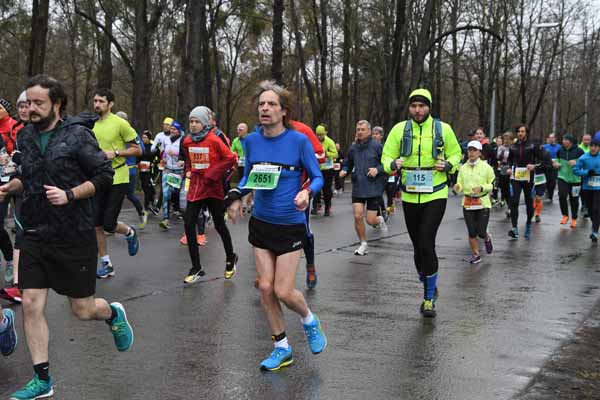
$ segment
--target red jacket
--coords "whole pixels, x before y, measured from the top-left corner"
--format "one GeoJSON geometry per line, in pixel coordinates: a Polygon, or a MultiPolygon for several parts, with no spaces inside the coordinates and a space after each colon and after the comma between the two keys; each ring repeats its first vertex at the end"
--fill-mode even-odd
{"type": "MultiPolygon", "coordinates": [[[[291,120],[290,123],[293,129],[303,134],[308,138],[311,143],[316,157],[319,164],[324,163],[326,159],[326,154],[324,151],[322,144],[312,129],[307,125],[301,122],[295,120],[291,120]]],[[[308,187],[311,181],[307,177],[306,172],[304,172],[302,179],[304,182],[301,189],[304,189],[308,187]]]]}
{"type": "MultiPolygon", "coordinates": [[[[11,133],[14,126],[18,123],[14,119],[9,116],[7,116],[0,121],[0,133],[5,144],[8,155],[13,153],[15,141],[11,137],[11,133]]],[[[16,133],[15,136],[16,138],[16,133]]]]}
{"type": "Polygon", "coordinates": [[[183,140],[181,147],[184,154],[186,177],[188,172],[190,173],[190,184],[187,196],[188,201],[193,202],[209,198],[224,199],[223,179],[226,172],[236,164],[237,160],[237,155],[230,150],[216,134],[213,128],[202,141],[194,142],[189,134],[183,140]]]}

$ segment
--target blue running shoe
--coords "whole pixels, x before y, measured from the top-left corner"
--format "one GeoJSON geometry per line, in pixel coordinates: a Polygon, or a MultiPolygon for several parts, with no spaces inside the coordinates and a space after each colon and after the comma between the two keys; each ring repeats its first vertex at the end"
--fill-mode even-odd
{"type": "Polygon", "coordinates": [[[260,363],[260,368],[263,370],[276,371],[283,367],[290,366],[293,362],[293,358],[292,347],[290,346],[286,349],[278,347],[275,348],[268,358],[267,358],[260,363]]]}
{"type": "Polygon", "coordinates": [[[24,387],[11,395],[10,400],[30,400],[46,398],[53,396],[54,393],[53,388],[53,379],[50,377],[49,381],[40,380],[37,373],[24,387]]]}
{"type": "Polygon", "coordinates": [[[106,279],[106,278],[114,276],[115,274],[113,266],[111,262],[103,261],[102,262],[102,267],[98,270],[96,275],[98,280],[99,279],[106,279]]]}
{"type": "Polygon", "coordinates": [[[531,235],[532,224],[529,221],[526,225],[525,233],[524,234],[524,238],[526,239],[530,239],[531,235]]]}
{"type": "Polygon", "coordinates": [[[322,329],[319,318],[314,314],[314,319],[312,323],[307,325],[305,323],[303,326],[307,339],[310,349],[313,354],[319,354],[326,348],[327,344],[327,340],[325,335],[322,329]]]}
{"type": "Polygon", "coordinates": [[[126,236],[125,240],[126,239],[128,243],[128,251],[130,256],[134,256],[138,253],[140,245],[137,230],[137,229],[133,226],[129,228],[133,230],[133,235],[129,236],[126,236]]]}
{"type": "Polygon", "coordinates": [[[10,309],[4,309],[3,312],[4,316],[7,318],[8,322],[6,329],[2,332],[0,332],[0,351],[4,356],[8,356],[13,353],[17,345],[18,339],[14,324],[15,316],[14,312],[10,309]]]}
{"type": "Polygon", "coordinates": [[[134,336],[132,328],[127,319],[125,310],[122,304],[117,302],[110,303],[111,308],[115,310],[117,314],[113,322],[109,324],[113,335],[115,344],[118,350],[122,352],[129,350],[132,346],[134,341],[134,336]]]}

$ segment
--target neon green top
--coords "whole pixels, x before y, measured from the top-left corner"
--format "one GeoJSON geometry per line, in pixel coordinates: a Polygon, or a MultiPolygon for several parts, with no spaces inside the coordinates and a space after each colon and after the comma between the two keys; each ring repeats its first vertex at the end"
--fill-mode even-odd
{"type": "Polygon", "coordinates": [[[320,170],[326,170],[333,169],[333,160],[337,158],[338,154],[334,141],[325,134],[324,139],[321,143],[322,143],[323,149],[326,155],[326,159],[324,163],[320,164],[320,170]]]}
{"type": "MultiPolygon", "coordinates": [[[[404,166],[410,168],[420,167],[432,169],[437,161],[433,157],[432,147],[434,140],[434,119],[430,116],[421,124],[411,120],[412,126],[412,153],[405,158],[404,166]]],[[[384,146],[381,161],[385,171],[388,175],[392,173],[391,163],[400,158],[402,141],[406,121],[402,121],[394,126],[390,132],[384,146]]],[[[451,126],[446,123],[442,122],[442,136],[444,144],[443,153],[439,157],[452,164],[451,173],[455,171],[462,158],[462,151],[451,126]]],[[[402,201],[410,203],[424,203],[439,199],[448,198],[448,187],[446,186],[432,193],[417,193],[403,192],[402,201]]],[[[441,172],[433,169],[433,187],[437,186],[447,181],[446,172],[441,172]]],[[[406,186],[407,169],[402,168],[401,173],[401,183],[406,186]]]]}
{"type": "MultiPolygon", "coordinates": [[[[137,135],[135,131],[127,121],[111,113],[107,117],[96,122],[93,129],[95,135],[101,149],[105,151],[122,151],[126,149],[126,143],[137,140],[137,135]]],[[[113,179],[113,185],[129,183],[129,170],[127,167],[125,157],[119,156],[112,159],[112,166],[115,172],[113,179]]]]}
{"type": "Polygon", "coordinates": [[[583,153],[588,153],[590,149],[590,146],[587,146],[582,143],[580,143],[578,147],[580,148],[585,152],[583,153]]]}
{"type": "MultiPolygon", "coordinates": [[[[495,179],[495,174],[493,169],[488,163],[481,160],[478,160],[472,167],[468,161],[460,167],[457,179],[458,192],[464,192],[465,196],[469,196],[478,197],[481,201],[482,208],[491,208],[491,203],[489,194],[493,189],[493,183],[495,179]],[[471,190],[475,187],[482,187],[482,191],[477,195],[471,190]]],[[[463,199],[461,204],[464,206],[465,199],[463,199]]]]}
{"type": "Polygon", "coordinates": [[[231,146],[231,151],[237,154],[238,155],[238,159],[242,159],[245,155],[241,140],[239,136],[238,136],[233,139],[231,146]]]}

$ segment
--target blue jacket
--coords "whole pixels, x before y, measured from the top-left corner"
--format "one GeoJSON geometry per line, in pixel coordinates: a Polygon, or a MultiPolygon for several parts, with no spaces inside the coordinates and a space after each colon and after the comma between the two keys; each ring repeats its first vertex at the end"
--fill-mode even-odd
{"type": "Polygon", "coordinates": [[[543,147],[550,155],[553,159],[557,157],[557,154],[561,147],[561,145],[557,144],[552,145],[550,144],[544,144],[543,147]]]}
{"type": "Polygon", "coordinates": [[[352,173],[351,179],[352,183],[352,197],[363,198],[370,198],[382,196],[387,180],[381,160],[383,150],[383,146],[369,137],[365,143],[361,143],[355,142],[350,148],[344,162],[343,170],[348,173],[352,173]],[[374,177],[367,177],[368,168],[377,168],[378,174],[374,177]]]}
{"type": "Polygon", "coordinates": [[[576,164],[573,168],[574,174],[583,177],[582,182],[583,180],[582,190],[600,190],[600,152],[594,156],[590,153],[586,153],[578,159],[576,164]],[[592,179],[599,182],[599,183],[593,186],[590,186],[589,181],[592,179]],[[590,170],[593,170],[593,175],[589,175],[590,170]]]}

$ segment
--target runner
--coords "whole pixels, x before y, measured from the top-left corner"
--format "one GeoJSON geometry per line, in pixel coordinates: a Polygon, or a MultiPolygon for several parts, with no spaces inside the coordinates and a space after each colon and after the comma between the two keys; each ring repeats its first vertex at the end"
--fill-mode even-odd
{"type": "Polygon", "coordinates": [[[128,243],[128,251],[130,256],[135,256],[139,249],[139,242],[136,228],[118,221],[123,201],[128,189],[129,175],[125,157],[142,155],[138,136],[129,123],[111,112],[114,102],[114,95],[109,89],[97,89],[94,98],[94,108],[100,119],[93,125],[93,131],[100,147],[111,162],[114,171],[113,184],[105,190],[95,192],[95,221],[98,249],[102,265],[97,272],[97,277],[102,279],[114,276],[114,267],[110,259],[105,232],[123,234],[128,243]]]}
{"type": "Polygon", "coordinates": [[[498,193],[497,198],[500,199],[498,204],[503,208],[505,207],[510,198],[509,189],[509,185],[510,181],[507,173],[508,165],[507,163],[510,147],[504,143],[510,141],[504,137],[505,135],[496,137],[496,142],[497,146],[496,151],[496,164],[494,169],[496,177],[496,186],[498,193]]]}
{"type": "Polygon", "coordinates": [[[556,160],[553,164],[554,168],[558,170],[558,176],[557,180],[559,195],[559,201],[562,217],[560,224],[567,224],[569,217],[569,204],[571,209],[571,228],[575,229],[577,225],[577,220],[579,205],[579,198],[581,187],[581,177],[574,174],[573,169],[577,161],[584,153],[580,146],[578,148],[576,138],[572,135],[567,133],[563,136],[561,149],[557,153],[556,160]]]}
{"type": "Polygon", "coordinates": [[[179,154],[180,164],[184,163],[186,176],[190,179],[185,216],[185,230],[192,267],[183,282],[187,284],[195,283],[204,273],[201,266],[197,240],[197,233],[196,228],[199,215],[203,212],[204,207],[208,208],[213,217],[214,225],[222,240],[226,255],[225,279],[231,279],[235,275],[238,258],[233,249],[230,233],[225,223],[224,216],[225,207],[222,181],[225,175],[236,163],[236,156],[222,141],[215,133],[216,128],[209,123],[211,110],[201,106],[193,109],[190,114],[189,121],[190,134],[183,139],[179,154]]]}
{"type": "Polygon", "coordinates": [[[414,259],[419,278],[424,288],[424,299],[419,309],[424,317],[431,318],[436,316],[435,305],[438,275],[438,260],[435,249],[436,235],[444,214],[448,196],[447,173],[453,173],[461,160],[461,148],[450,125],[433,118],[431,114],[432,96],[427,89],[416,89],[409,97],[409,120],[396,124],[389,134],[383,151],[382,162],[387,173],[398,170],[401,175],[402,203],[406,224],[414,250],[414,259]]]}
{"type": "Polygon", "coordinates": [[[240,213],[241,204],[240,197],[252,188],[256,189],[254,211],[249,223],[249,241],[254,247],[262,307],[265,311],[275,347],[271,355],[260,363],[261,369],[273,371],[289,365],[293,362],[292,348],[286,335],[281,302],[300,316],[311,352],[317,355],[325,349],[327,342],[318,317],[311,312],[302,293],[295,288],[295,280],[302,246],[307,240],[306,216],[304,212],[310,201],[310,193],[319,190],[324,183],[313,148],[305,136],[291,129],[289,118],[291,110],[291,93],[273,82],[264,81],[260,84],[257,93],[257,109],[261,126],[257,134],[248,135],[246,146],[246,163],[244,177],[238,188],[232,189],[228,196],[229,207],[228,212],[230,218],[234,223],[240,213]],[[311,180],[308,188],[302,189],[304,171],[311,180]]]}
{"type": "Polygon", "coordinates": [[[160,210],[162,207],[162,172],[165,166],[161,164],[162,158],[162,154],[165,148],[166,142],[170,137],[171,133],[170,132],[171,126],[174,121],[174,119],[170,117],[165,117],[162,126],[162,131],[156,134],[152,146],[151,151],[157,153],[159,162],[158,168],[154,172],[153,176],[157,189],[157,198],[153,208],[160,210]]]}
{"type": "Polygon", "coordinates": [[[483,147],[480,141],[475,140],[468,143],[468,161],[460,168],[457,179],[457,184],[453,187],[456,193],[464,192],[464,197],[462,201],[464,219],[467,227],[470,247],[473,253],[469,261],[473,265],[481,262],[478,237],[484,240],[485,247],[487,254],[491,254],[493,250],[492,239],[487,230],[490,215],[491,205],[489,193],[493,190],[495,177],[494,170],[486,162],[481,160],[481,155],[483,147]]]}
{"type": "Polygon", "coordinates": [[[90,128],[97,116],[68,117],[64,115],[68,99],[61,83],[44,75],[32,77],[26,86],[31,122],[18,136],[18,148],[23,152],[22,173],[0,188],[0,201],[12,193],[23,192],[22,223],[25,232],[20,263],[20,286],[23,291],[24,330],[33,364],[34,376],[24,387],[11,395],[10,399],[32,399],[52,396],[54,382],[49,373],[49,358],[48,353],[49,331],[44,314],[49,288],[68,298],[73,314],[81,320],[93,320],[106,321],[109,325],[118,351],[128,351],[133,344],[133,332],[128,322],[124,308],[120,303],[109,304],[106,300],[94,297],[96,281],[95,272],[98,255],[94,225],[93,196],[96,191],[108,191],[112,183],[113,169],[105,154],[99,147],[90,128]]]}
{"type": "Polygon", "coordinates": [[[14,312],[10,309],[3,309],[0,305],[0,352],[3,356],[7,356],[11,355],[14,351],[17,345],[18,338],[15,327],[15,316],[14,312]]]}
{"type": "Polygon", "coordinates": [[[179,191],[182,186],[184,169],[179,163],[180,144],[182,139],[183,132],[183,128],[179,122],[173,121],[171,128],[170,137],[164,141],[164,145],[162,153],[162,163],[164,166],[162,173],[162,221],[158,224],[162,229],[166,230],[170,229],[170,224],[169,220],[171,205],[177,212],[179,209],[179,191]],[[173,192],[177,192],[177,196],[173,196],[173,192]],[[177,201],[172,200],[176,197],[177,201]]]}
{"type": "MultiPolygon", "coordinates": [[[[546,169],[546,177],[547,181],[546,188],[546,194],[549,201],[551,202],[553,201],[554,193],[556,187],[557,179],[558,174],[556,168],[546,169]]],[[[543,146],[544,150],[548,152],[553,163],[556,160],[557,154],[561,147],[556,141],[556,134],[552,133],[547,138],[547,143],[543,146]]]]}
{"type": "MultiPolygon", "coordinates": [[[[135,192],[137,176],[137,157],[133,156],[128,156],[126,159],[127,167],[129,170],[129,182],[126,197],[134,206],[138,215],[139,221],[138,229],[143,230],[147,223],[147,214],[139,198],[135,192]]],[[[126,112],[120,111],[114,114],[126,121],[129,121],[126,112]]],[[[139,144],[143,155],[145,149],[144,144],[140,137],[138,136],[139,144]]]]}
{"type": "Polygon", "coordinates": [[[344,154],[339,143],[336,143],[336,150],[338,153],[338,157],[334,161],[335,184],[335,188],[334,193],[336,195],[344,192],[344,178],[341,178],[340,175],[341,167],[344,161],[344,154]]]}
{"type": "Polygon", "coordinates": [[[534,184],[534,221],[537,223],[541,222],[541,215],[543,208],[543,200],[547,185],[546,170],[554,170],[550,154],[545,150],[543,145],[540,145],[540,150],[542,155],[542,159],[540,163],[536,165],[535,169],[534,184]]]}
{"type": "MultiPolygon", "coordinates": [[[[10,162],[10,156],[14,149],[14,143],[11,137],[11,133],[14,126],[18,123],[9,114],[12,110],[12,104],[7,100],[0,97],[0,177],[2,184],[6,183],[10,179],[11,175],[4,172],[10,162]]],[[[14,277],[13,256],[13,246],[9,234],[6,229],[5,220],[8,210],[9,200],[0,203],[0,248],[5,262],[3,263],[4,269],[4,280],[7,285],[12,285],[14,277]]]]}
{"type": "MultiPolygon", "coordinates": [[[[237,165],[238,179],[238,183],[242,179],[244,171],[245,159],[244,146],[246,138],[248,134],[248,126],[244,123],[240,123],[237,127],[238,136],[232,141],[231,148],[232,151],[237,154],[238,158],[237,165]]],[[[252,207],[252,192],[249,195],[245,197],[242,206],[244,212],[250,211],[252,207]]]]}
{"type": "Polygon", "coordinates": [[[529,240],[531,233],[531,226],[534,215],[533,201],[532,197],[534,186],[535,170],[536,164],[541,164],[543,161],[543,154],[541,148],[529,140],[529,129],[527,125],[523,124],[516,127],[518,141],[510,146],[510,151],[507,164],[511,167],[507,171],[511,178],[510,185],[511,195],[510,202],[510,206],[512,229],[507,233],[511,240],[519,239],[518,224],[519,211],[518,211],[521,194],[522,191],[524,196],[527,216],[524,237],[529,240]]]}
{"type": "Polygon", "coordinates": [[[589,212],[592,222],[592,231],[590,238],[594,243],[598,243],[598,232],[600,225],[600,157],[599,153],[600,149],[600,135],[596,134],[590,145],[590,151],[579,158],[573,170],[575,174],[583,178],[582,191],[581,197],[586,199],[586,203],[588,206],[589,212]]]}
{"type": "Polygon", "coordinates": [[[152,179],[152,170],[154,165],[156,164],[157,152],[152,150],[152,133],[147,130],[142,133],[141,137],[144,146],[142,155],[138,157],[138,165],[141,184],[144,195],[144,209],[146,213],[150,212],[155,215],[158,215],[159,211],[154,206],[156,193],[153,180],[152,179]]]}
{"type": "MultiPolygon", "coordinates": [[[[582,149],[584,153],[588,153],[590,150],[590,144],[592,139],[591,135],[586,133],[582,137],[581,143],[580,143],[578,147],[582,149]]],[[[587,219],[589,216],[588,208],[584,198],[581,198],[581,213],[584,219],[587,219]]]]}
{"type": "Polygon", "coordinates": [[[325,162],[319,165],[324,179],[324,187],[314,196],[313,203],[313,208],[311,212],[314,215],[318,215],[321,207],[321,194],[323,194],[324,202],[325,204],[324,217],[330,216],[331,210],[331,203],[333,195],[332,188],[335,173],[334,168],[334,161],[338,155],[334,141],[328,137],[326,125],[320,124],[316,129],[316,135],[321,143],[326,156],[325,162]]]}
{"type": "Polygon", "coordinates": [[[340,175],[343,179],[348,173],[352,173],[352,202],[355,230],[360,241],[359,247],[354,251],[355,255],[363,256],[368,254],[368,244],[364,221],[365,217],[365,205],[366,207],[366,220],[368,224],[383,231],[388,229],[383,217],[376,214],[385,206],[381,202],[386,180],[383,167],[381,163],[382,145],[373,138],[370,123],[364,119],[356,123],[356,132],[357,140],[349,149],[340,175]]]}

